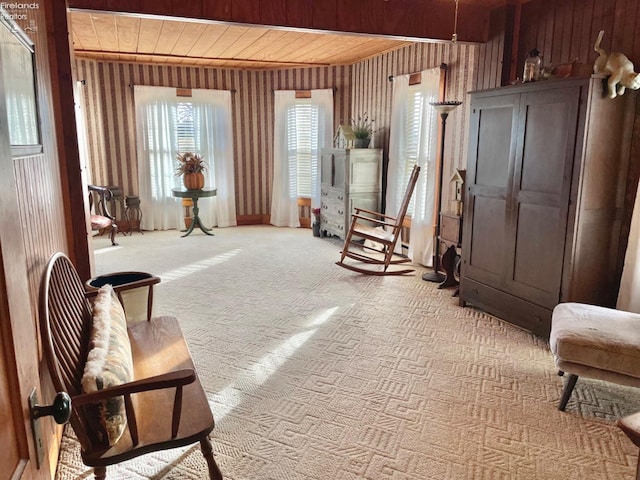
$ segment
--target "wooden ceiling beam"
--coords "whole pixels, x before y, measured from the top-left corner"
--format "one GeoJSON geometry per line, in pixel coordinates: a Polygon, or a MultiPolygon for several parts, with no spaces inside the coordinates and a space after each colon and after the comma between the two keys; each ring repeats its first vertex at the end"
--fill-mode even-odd
{"type": "MultiPolygon", "coordinates": [[[[89,10],[140,15],[155,15],[183,19],[198,19],[207,21],[308,29],[313,31],[340,32],[380,35],[401,40],[422,41],[451,41],[454,27],[455,0],[339,0],[246,0],[152,0],[68,0],[68,6],[73,10],[89,10]]],[[[461,0],[459,6],[457,35],[460,42],[483,43],[489,39],[489,16],[491,9],[496,4],[496,0],[478,0],[472,3],[461,0]]]]}

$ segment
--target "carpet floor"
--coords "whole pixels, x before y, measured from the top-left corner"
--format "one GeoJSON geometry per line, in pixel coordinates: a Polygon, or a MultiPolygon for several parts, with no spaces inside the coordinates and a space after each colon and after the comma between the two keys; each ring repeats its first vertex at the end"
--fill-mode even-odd
{"type": "MultiPolygon", "coordinates": [[[[566,412],[556,410],[563,382],[557,375],[547,341],[472,308],[461,308],[450,290],[437,290],[437,285],[420,279],[426,268],[417,266],[415,275],[396,277],[363,276],[336,266],[341,244],[337,239],[314,238],[310,230],[253,226],[214,230],[214,238],[198,232],[181,239],[176,231],[135,233],[132,237],[117,236],[120,246],[111,248],[107,238],[94,238],[97,274],[128,270],[146,271],[162,277],[155,294],[155,313],[179,317],[217,424],[211,436],[216,459],[226,480],[370,480],[521,479],[633,479],[638,451],[614,424],[616,418],[640,410],[639,390],[580,378],[566,412]]],[[[107,468],[107,479],[206,479],[206,465],[197,445],[187,448],[150,454],[107,468]]],[[[92,478],[90,469],[82,465],[73,431],[68,427],[63,438],[57,480],[92,478]]]]}

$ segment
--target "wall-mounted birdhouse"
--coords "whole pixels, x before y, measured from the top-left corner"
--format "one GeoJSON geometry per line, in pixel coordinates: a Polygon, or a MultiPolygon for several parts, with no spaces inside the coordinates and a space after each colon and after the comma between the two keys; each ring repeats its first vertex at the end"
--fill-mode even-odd
{"type": "Polygon", "coordinates": [[[450,192],[454,193],[451,205],[451,209],[455,214],[460,216],[462,215],[464,199],[464,184],[466,176],[466,170],[456,169],[454,173],[450,179],[450,192]]]}
{"type": "Polygon", "coordinates": [[[334,148],[352,148],[356,139],[351,126],[345,125],[339,125],[333,140],[334,142],[334,148]]]}

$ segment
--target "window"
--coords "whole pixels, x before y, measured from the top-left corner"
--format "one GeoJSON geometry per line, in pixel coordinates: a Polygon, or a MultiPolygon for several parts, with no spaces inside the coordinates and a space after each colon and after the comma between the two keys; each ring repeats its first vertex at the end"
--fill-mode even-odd
{"type": "Polygon", "coordinates": [[[205,175],[205,188],[216,188],[216,197],[203,198],[199,216],[206,225],[230,226],[236,224],[234,179],[233,174],[234,161],[231,106],[231,91],[192,89],[188,98],[171,87],[141,86],[136,84],[134,91],[136,118],[139,194],[144,210],[142,228],[152,230],[178,228],[182,222],[182,209],[179,201],[173,194],[173,189],[182,187],[182,177],[176,177],[177,155],[192,152],[201,156],[206,163],[205,175]]]}
{"type": "Polygon", "coordinates": [[[318,169],[319,155],[319,137],[324,137],[324,132],[320,131],[323,127],[319,122],[319,106],[308,103],[300,103],[289,107],[287,111],[287,128],[289,132],[287,148],[291,159],[296,163],[289,173],[297,178],[289,184],[297,190],[290,194],[300,197],[311,197],[313,192],[313,182],[318,169]]]}
{"type": "Polygon", "coordinates": [[[186,152],[196,152],[196,136],[194,120],[194,111],[193,103],[188,102],[179,102],[177,105],[177,117],[176,122],[177,126],[178,146],[178,153],[182,154],[186,152]]]}
{"type": "Polygon", "coordinates": [[[300,92],[284,90],[274,92],[274,169],[271,210],[271,223],[277,226],[300,227],[299,216],[298,197],[310,198],[311,208],[320,208],[320,189],[319,166],[321,149],[332,146],[333,136],[333,89],[325,89],[300,92]]]}
{"type": "Polygon", "coordinates": [[[13,155],[29,155],[41,152],[40,137],[36,96],[36,88],[34,64],[34,45],[6,11],[0,8],[0,58],[2,58],[2,68],[0,74],[3,80],[9,136],[13,155]]]}
{"type": "MultiPolygon", "coordinates": [[[[406,153],[402,176],[403,177],[402,184],[407,186],[414,164],[423,164],[420,160],[420,156],[431,158],[435,157],[435,150],[436,140],[433,134],[435,130],[433,123],[435,119],[431,107],[429,103],[437,100],[434,96],[424,91],[420,84],[409,86],[406,100],[407,104],[405,125],[406,125],[405,137],[406,141],[405,150],[406,153]]],[[[415,208],[416,195],[414,195],[408,208],[407,215],[412,216],[415,208]]]]}
{"type": "Polygon", "coordinates": [[[437,148],[438,115],[430,103],[437,101],[440,95],[441,71],[439,67],[424,70],[418,75],[402,75],[394,78],[387,178],[386,207],[389,215],[393,215],[398,211],[414,164],[420,165],[421,170],[407,214],[411,216],[411,224],[408,256],[415,262],[425,265],[431,265],[433,246],[433,226],[436,190],[435,181],[437,170],[436,152],[437,148]],[[421,82],[412,85],[417,76],[421,82]]]}

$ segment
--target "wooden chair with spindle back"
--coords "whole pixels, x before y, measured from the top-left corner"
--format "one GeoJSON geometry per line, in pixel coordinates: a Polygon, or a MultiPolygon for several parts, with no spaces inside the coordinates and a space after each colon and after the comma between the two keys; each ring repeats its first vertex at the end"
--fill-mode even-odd
{"type": "MultiPolygon", "coordinates": [[[[126,325],[130,345],[134,380],[91,393],[83,393],[82,380],[92,342],[93,312],[90,298],[100,293],[95,291],[87,292],[72,263],[63,253],[56,253],[49,261],[41,284],[40,305],[41,332],[46,359],[56,391],[65,391],[71,396],[72,408],[70,422],[80,443],[82,460],[85,464],[94,468],[95,479],[102,480],[106,479],[106,467],[149,452],[184,446],[199,442],[206,461],[210,480],[222,480],[222,475],[214,459],[211,442],[208,437],[215,424],[206,395],[200,383],[188,347],[175,317],[157,317],[126,325]],[[95,420],[89,407],[107,399],[123,396],[127,420],[124,432],[115,444],[105,446],[92,427],[95,420]]],[[[157,278],[150,276],[149,285],[159,282],[157,278]]]]}
{"type": "Polygon", "coordinates": [[[88,185],[89,195],[90,214],[91,226],[92,231],[103,231],[109,228],[110,239],[113,246],[117,246],[118,244],[115,239],[118,229],[115,216],[110,213],[108,206],[109,202],[113,199],[113,193],[107,188],[102,186],[88,185]],[[94,202],[94,195],[98,195],[98,200],[94,202]]]}

